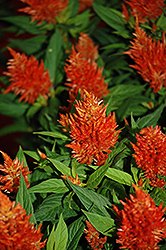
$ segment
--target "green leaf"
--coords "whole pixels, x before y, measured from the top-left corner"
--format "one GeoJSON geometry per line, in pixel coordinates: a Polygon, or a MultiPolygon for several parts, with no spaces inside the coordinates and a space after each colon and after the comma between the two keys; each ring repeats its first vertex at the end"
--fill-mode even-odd
{"type": "Polygon", "coordinates": [[[4,115],[16,118],[19,117],[23,116],[29,105],[24,103],[24,102],[19,103],[18,100],[17,98],[16,100],[16,95],[11,93],[7,93],[9,94],[0,94],[0,113],[4,115]]]}
{"type": "Polygon", "coordinates": [[[69,183],[71,187],[78,197],[79,198],[81,202],[87,210],[90,210],[94,212],[94,213],[98,213],[104,215],[108,215],[108,213],[106,209],[106,206],[112,206],[112,205],[107,198],[93,191],[86,188],[85,188],[75,185],[68,180],[69,183]]]}
{"type": "Polygon", "coordinates": [[[91,189],[92,189],[98,186],[102,180],[105,175],[105,173],[106,173],[108,169],[110,164],[105,164],[107,165],[104,165],[98,168],[95,172],[90,175],[88,180],[87,183],[87,187],[91,189]]]}
{"type": "Polygon", "coordinates": [[[61,174],[69,176],[71,175],[71,171],[69,167],[68,167],[64,164],[55,159],[47,158],[54,166],[57,170],[61,172],[61,174]]]}
{"type": "Polygon", "coordinates": [[[131,183],[133,183],[133,180],[131,175],[123,171],[117,169],[111,168],[110,167],[107,171],[106,176],[111,179],[118,182],[119,183],[126,185],[131,186],[131,183]]]}
{"type": "Polygon", "coordinates": [[[153,125],[154,126],[156,126],[159,119],[160,118],[164,108],[166,105],[164,104],[162,105],[155,111],[154,112],[143,117],[137,121],[137,125],[141,128],[142,128],[153,125]]]}
{"type": "Polygon", "coordinates": [[[83,216],[81,217],[72,223],[68,228],[68,240],[66,250],[76,250],[77,248],[78,243],[83,233],[85,226],[82,220],[83,220],[83,216]]]}
{"type": "Polygon", "coordinates": [[[30,194],[29,193],[23,176],[21,172],[20,184],[18,192],[16,197],[16,201],[15,204],[20,203],[21,206],[22,204],[22,207],[26,210],[27,214],[28,215],[32,215],[29,220],[33,223],[36,224],[36,219],[35,219],[33,206],[31,200],[30,194]]]}
{"type": "Polygon", "coordinates": [[[54,224],[51,232],[48,238],[46,248],[48,250],[54,250],[55,240],[55,224],[54,224]]]}
{"type": "Polygon", "coordinates": [[[162,203],[160,202],[163,202],[163,206],[166,207],[166,195],[165,191],[158,187],[154,188],[152,192],[151,191],[150,195],[153,199],[157,206],[158,206],[162,203]]]}
{"type": "Polygon", "coordinates": [[[36,25],[36,22],[33,22],[32,24],[30,17],[22,16],[9,16],[11,17],[6,17],[0,18],[1,20],[6,21],[13,24],[14,25],[18,27],[31,34],[40,34],[43,32],[40,29],[41,25],[36,25]]]}
{"type": "Polygon", "coordinates": [[[115,228],[114,220],[112,218],[99,215],[100,214],[91,213],[84,210],[82,210],[84,214],[85,214],[88,219],[88,220],[95,228],[95,229],[101,233],[109,236],[113,234],[110,234],[109,231],[112,231],[113,228],[115,228]]]}
{"type": "Polygon", "coordinates": [[[55,32],[52,36],[49,42],[49,44],[46,51],[45,62],[45,68],[49,70],[50,77],[53,82],[55,81],[56,76],[56,72],[62,56],[62,51],[63,39],[61,34],[57,27],[55,31],[55,32]]]}
{"type": "Polygon", "coordinates": [[[63,218],[62,214],[61,213],[58,224],[55,231],[55,245],[54,250],[65,250],[66,248],[68,237],[68,231],[67,226],[63,218]]]}
{"type": "Polygon", "coordinates": [[[21,49],[21,51],[29,55],[31,55],[35,53],[36,52],[41,49],[42,44],[46,41],[47,36],[43,35],[41,36],[36,36],[32,38],[24,40],[20,39],[9,39],[10,44],[11,42],[11,47],[17,47],[21,49]]]}
{"type": "Polygon", "coordinates": [[[35,213],[36,220],[39,221],[50,221],[54,223],[55,223],[55,219],[58,212],[62,207],[62,199],[64,195],[65,194],[52,194],[47,197],[38,208],[35,213]]]}
{"type": "Polygon", "coordinates": [[[108,25],[116,30],[120,31],[125,30],[124,23],[121,17],[110,8],[102,6],[103,5],[97,5],[97,4],[93,2],[93,8],[94,10],[101,19],[108,24],[108,25]]]}
{"type": "Polygon", "coordinates": [[[24,153],[21,146],[19,146],[19,151],[18,151],[16,156],[20,162],[21,164],[22,162],[23,160],[23,166],[26,167],[28,166],[24,153]]]}
{"type": "Polygon", "coordinates": [[[55,138],[58,138],[64,140],[68,140],[68,137],[56,131],[55,132],[45,131],[41,131],[39,132],[34,132],[34,134],[36,134],[48,136],[55,138]]]}
{"type": "Polygon", "coordinates": [[[68,191],[69,191],[69,190],[64,183],[63,180],[59,179],[51,179],[44,181],[39,184],[34,186],[29,189],[29,192],[32,193],[64,193],[68,191]]]}
{"type": "Polygon", "coordinates": [[[40,157],[38,153],[34,151],[23,150],[25,151],[23,152],[37,161],[40,161],[40,157]]]}

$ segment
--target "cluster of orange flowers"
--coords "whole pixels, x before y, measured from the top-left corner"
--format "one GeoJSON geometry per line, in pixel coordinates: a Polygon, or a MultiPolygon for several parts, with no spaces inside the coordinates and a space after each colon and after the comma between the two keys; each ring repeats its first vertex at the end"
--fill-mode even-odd
{"type": "Polygon", "coordinates": [[[13,82],[9,85],[9,87],[5,90],[4,94],[5,94],[12,91],[17,95],[21,95],[20,100],[19,98],[20,103],[25,98],[25,102],[29,102],[31,104],[35,103],[33,102],[38,99],[39,95],[42,95],[46,100],[48,99],[49,89],[51,86],[51,82],[49,76],[48,70],[44,71],[44,64],[42,60],[40,65],[39,66],[39,62],[33,55],[29,58],[24,54],[17,53],[17,52],[10,48],[8,48],[8,49],[13,57],[13,59],[10,59],[8,63],[8,72],[4,72],[4,74],[12,78],[9,80],[13,82]]]}
{"type": "Polygon", "coordinates": [[[144,0],[124,0],[125,4],[122,5],[123,11],[123,15],[126,19],[128,22],[129,16],[129,12],[128,14],[127,6],[130,6],[131,11],[131,15],[136,18],[137,18],[140,23],[145,23],[152,19],[154,20],[158,17],[163,13],[163,10],[160,8],[163,7],[164,9],[165,5],[164,0],[148,0],[150,1],[144,0]]]}
{"type": "Polygon", "coordinates": [[[107,236],[104,236],[104,239],[103,237],[99,237],[100,233],[95,229],[91,223],[86,220],[86,225],[88,229],[84,229],[84,233],[88,234],[85,237],[87,240],[89,244],[92,248],[94,250],[102,250],[104,246],[104,242],[105,244],[107,240],[107,236]]]}
{"type": "Polygon", "coordinates": [[[30,224],[29,219],[31,215],[27,217],[26,211],[18,203],[15,207],[15,202],[10,201],[6,194],[7,194],[14,199],[19,189],[21,173],[23,174],[27,188],[30,186],[27,174],[28,175],[32,171],[28,171],[28,167],[23,167],[23,161],[21,164],[17,159],[12,161],[12,159],[4,152],[0,151],[4,158],[4,165],[0,165],[0,171],[2,171],[3,175],[0,175],[0,183],[1,181],[0,190],[0,250],[14,250],[16,249],[21,250],[25,249],[26,250],[38,250],[44,247],[46,240],[44,242],[40,242],[43,235],[40,231],[41,229],[41,224],[36,231],[33,224],[30,224]],[[5,194],[2,193],[3,190],[5,194]]]}
{"type": "MultiPolygon", "coordinates": [[[[20,1],[29,5],[30,6],[20,9],[19,11],[29,14],[31,17],[32,22],[35,21],[39,21],[39,25],[41,23],[43,23],[43,21],[47,21],[49,23],[56,23],[56,17],[57,17],[67,8],[69,0],[43,0],[45,1],[37,0],[20,0],[20,1]]],[[[92,6],[92,4],[93,0],[79,0],[79,12],[81,12],[88,8],[92,6]]]]}
{"type": "Polygon", "coordinates": [[[127,54],[135,61],[136,65],[131,65],[129,66],[135,68],[145,81],[149,83],[151,88],[153,88],[153,92],[155,93],[159,91],[162,87],[162,86],[166,87],[166,54],[165,37],[165,33],[163,33],[162,41],[161,43],[159,39],[157,43],[156,44],[156,40],[151,38],[150,36],[148,37],[145,31],[142,30],[138,25],[138,23],[136,23],[135,32],[134,34],[136,38],[135,37],[134,42],[131,42],[132,45],[129,51],[123,53],[127,54]]]}
{"type": "Polygon", "coordinates": [[[31,225],[29,220],[30,216],[27,216],[25,209],[23,209],[18,203],[15,207],[15,202],[11,202],[7,196],[0,191],[0,249],[3,250],[38,250],[44,247],[46,240],[44,242],[40,242],[43,235],[40,231],[41,229],[41,224],[36,231],[36,229],[35,229],[33,224],[32,223],[31,225]]]}
{"type": "Polygon", "coordinates": [[[113,208],[119,219],[120,227],[117,233],[119,237],[116,242],[122,245],[120,248],[134,250],[139,250],[152,249],[159,250],[159,246],[157,244],[162,238],[166,238],[166,220],[164,219],[164,215],[166,208],[162,209],[162,202],[159,207],[156,207],[155,203],[151,197],[134,184],[133,183],[134,190],[135,188],[136,195],[130,195],[130,200],[126,198],[126,202],[120,201],[124,208],[123,210],[119,210],[116,206],[113,205],[113,208]]]}
{"type": "Polygon", "coordinates": [[[85,95],[84,100],[80,101],[76,101],[75,110],[76,108],[76,114],[70,115],[69,121],[70,127],[70,135],[72,139],[72,143],[65,146],[72,148],[73,155],[79,162],[89,164],[93,161],[96,165],[100,166],[103,165],[108,157],[107,153],[111,153],[110,147],[114,147],[114,146],[117,141],[120,130],[115,130],[117,126],[115,119],[115,114],[111,115],[111,112],[106,118],[106,112],[107,104],[104,108],[102,103],[100,106],[101,102],[102,101],[98,101],[97,97],[92,94],[85,91],[85,95]]]}
{"type": "Polygon", "coordinates": [[[157,186],[162,188],[165,186],[166,182],[161,177],[162,175],[162,177],[166,176],[166,135],[161,132],[161,127],[156,126],[154,129],[151,125],[149,128],[145,128],[140,131],[140,135],[136,134],[137,143],[137,147],[136,145],[132,143],[132,145],[135,151],[134,157],[139,168],[143,169],[145,172],[145,178],[148,178],[149,180],[150,185],[155,186],[157,186]]]}

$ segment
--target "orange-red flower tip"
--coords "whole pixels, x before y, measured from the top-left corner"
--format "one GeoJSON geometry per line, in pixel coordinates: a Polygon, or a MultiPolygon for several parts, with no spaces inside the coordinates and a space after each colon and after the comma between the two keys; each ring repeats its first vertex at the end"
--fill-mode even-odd
{"type": "Polygon", "coordinates": [[[5,94],[12,91],[17,95],[21,95],[20,100],[19,98],[20,103],[23,100],[32,104],[38,99],[39,95],[42,95],[46,100],[48,99],[49,89],[51,87],[51,83],[48,70],[44,71],[44,64],[42,60],[39,66],[39,61],[33,56],[32,55],[29,59],[25,54],[21,54],[10,48],[8,48],[8,49],[13,57],[13,59],[9,59],[8,66],[8,72],[4,72],[4,74],[10,77],[10,81],[12,82],[9,86],[5,91],[4,94],[5,94]]]}
{"type": "Polygon", "coordinates": [[[77,45],[76,43],[76,48],[77,52],[79,52],[83,59],[90,59],[91,61],[95,60],[94,61],[99,57],[98,52],[98,46],[95,46],[92,40],[88,35],[89,34],[86,34],[82,32],[80,32],[80,36],[79,37],[77,45]]]}
{"type": "Polygon", "coordinates": [[[166,87],[166,70],[165,66],[166,58],[165,34],[165,32],[163,32],[162,41],[158,40],[156,43],[156,40],[151,38],[150,36],[148,37],[146,33],[139,26],[137,22],[136,24],[134,36],[136,37],[133,42],[131,42],[132,45],[129,51],[125,52],[124,53],[124,54],[128,54],[135,62],[137,64],[129,66],[135,69],[136,69],[146,82],[149,83],[151,88],[153,88],[153,92],[155,93],[159,91],[162,87],[162,86],[166,87]]]}
{"type": "Polygon", "coordinates": [[[107,240],[107,236],[101,237],[100,238],[100,234],[89,221],[86,220],[85,222],[86,222],[87,229],[84,229],[84,233],[88,234],[85,237],[87,240],[89,244],[93,250],[102,250],[107,240]]]}
{"type": "Polygon", "coordinates": [[[4,175],[0,175],[0,183],[1,181],[2,185],[0,185],[0,190],[4,190],[5,192],[12,193],[16,194],[19,188],[21,172],[23,175],[28,189],[30,186],[29,181],[27,175],[33,171],[28,171],[28,167],[23,167],[23,161],[21,164],[18,160],[18,158],[12,161],[12,159],[5,153],[1,151],[0,152],[2,153],[4,160],[4,165],[0,165],[0,171],[2,171],[4,175]]]}
{"type": "Polygon", "coordinates": [[[161,128],[161,127],[156,126],[154,129],[153,126],[151,126],[143,129],[140,131],[140,135],[136,133],[137,144],[138,145],[136,145],[132,143],[133,148],[135,152],[133,156],[134,156],[136,162],[138,167],[144,170],[145,174],[145,178],[148,178],[149,180],[150,185],[155,186],[157,186],[163,188],[166,183],[162,177],[166,175],[166,167],[165,169],[166,163],[166,135],[162,133],[161,128]]]}
{"type": "Polygon", "coordinates": [[[60,14],[68,5],[68,0],[53,0],[55,1],[50,0],[46,0],[42,1],[38,0],[19,0],[22,1],[24,3],[26,3],[30,6],[20,9],[19,11],[26,13],[30,15],[31,15],[32,21],[39,21],[39,24],[46,20],[49,23],[56,23],[56,17],[60,15],[60,14]]]}
{"type": "Polygon", "coordinates": [[[113,204],[113,208],[117,215],[119,220],[120,226],[117,233],[118,237],[119,237],[116,242],[120,244],[123,249],[137,250],[152,249],[159,250],[158,243],[161,239],[166,238],[166,220],[164,219],[164,215],[166,208],[162,209],[162,204],[158,207],[156,207],[155,203],[151,197],[134,184],[132,184],[135,190],[136,195],[130,195],[130,200],[126,198],[126,202],[120,201],[124,207],[124,209],[120,210],[115,206],[113,204]]]}
{"type": "Polygon", "coordinates": [[[161,16],[161,15],[163,12],[162,8],[166,7],[165,6],[164,0],[148,0],[150,1],[144,0],[125,0],[124,2],[130,6],[131,10],[131,15],[136,18],[137,18],[140,23],[144,23],[149,21],[151,19],[156,20],[157,17],[161,16]]]}
{"type": "Polygon", "coordinates": [[[81,12],[92,6],[92,4],[93,0],[78,0],[79,4],[79,12],[81,12]]]}
{"type": "Polygon", "coordinates": [[[72,49],[72,53],[67,61],[65,68],[65,71],[67,75],[67,81],[66,85],[72,88],[73,100],[74,98],[76,99],[79,88],[81,91],[81,97],[83,97],[83,90],[85,89],[89,92],[91,92],[96,96],[101,99],[103,96],[108,94],[109,92],[107,89],[107,84],[104,83],[104,77],[102,77],[103,67],[99,68],[94,60],[91,64],[90,59],[84,59],[80,53],[76,52],[73,45],[72,49]]]}
{"type": "Polygon", "coordinates": [[[70,135],[72,139],[72,143],[65,146],[72,148],[73,157],[75,157],[79,162],[89,164],[93,161],[97,165],[103,165],[108,157],[108,155],[111,151],[110,147],[115,147],[118,137],[120,130],[115,130],[118,126],[115,120],[115,114],[111,115],[111,112],[106,118],[106,110],[107,106],[103,107],[104,104],[101,104],[102,101],[100,100],[91,93],[88,93],[85,89],[84,94],[84,100],[76,101],[75,110],[76,108],[76,114],[70,115],[69,124],[70,122],[70,135]]]}
{"type": "Polygon", "coordinates": [[[43,235],[40,231],[41,231],[41,226],[40,224],[37,230],[35,229],[33,224],[30,224],[30,223],[29,219],[31,215],[27,216],[25,209],[23,209],[18,203],[15,207],[15,202],[11,202],[7,196],[0,191],[0,249],[5,250],[9,249],[12,250],[38,250],[44,247],[46,240],[44,242],[40,242],[43,235]]]}
{"type": "Polygon", "coordinates": [[[79,179],[77,174],[76,177],[76,178],[69,176],[65,175],[61,175],[62,178],[66,180],[67,180],[67,177],[70,181],[71,182],[76,185],[80,185],[81,183],[80,177],[79,179]]]}

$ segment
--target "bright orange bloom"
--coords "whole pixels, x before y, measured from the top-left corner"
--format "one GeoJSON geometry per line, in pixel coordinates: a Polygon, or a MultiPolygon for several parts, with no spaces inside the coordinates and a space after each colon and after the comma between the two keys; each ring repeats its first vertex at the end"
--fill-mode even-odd
{"type": "Polygon", "coordinates": [[[158,40],[157,44],[155,39],[153,40],[150,36],[148,37],[146,33],[136,24],[136,33],[134,33],[135,37],[134,42],[131,42],[132,45],[129,51],[123,53],[127,54],[135,61],[136,65],[131,65],[129,66],[135,68],[145,81],[149,83],[151,88],[153,88],[153,92],[155,93],[159,91],[162,87],[162,86],[166,87],[166,54],[165,37],[165,33],[163,33],[162,41],[158,40]]]}
{"type": "Polygon", "coordinates": [[[92,7],[92,4],[93,0],[78,0],[79,2],[79,12],[81,12],[85,10],[90,7],[92,7]]]}
{"type": "Polygon", "coordinates": [[[48,98],[49,90],[48,90],[51,86],[51,82],[49,76],[49,72],[44,70],[44,64],[42,60],[40,65],[39,66],[39,61],[33,56],[32,56],[28,59],[26,55],[18,53],[12,49],[8,48],[10,52],[14,59],[10,59],[8,63],[8,72],[4,72],[4,74],[12,78],[9,80],[12,81],[12,82],[9,87],[5,90],[4,94],[9,93],[7,92],[13,91],[17,95],[21,95],[19,102],[21,102],[25,98],[25,102],[29,102],[29,103],[33,104],[36,99],[41,95],[47,100],[48,98]]]}
{"type": "Polygon", "coordinates": [[[65,145],[73,149],[72,153],[74,153],[73,157],[75,157],[79,162],[89,164],[93,161],[99,166],[104,164],[108,156],[111,152],[110,148],[114,146],[117,141],[120,130],[116,131],[117,125],[115,119],[115,114],[111,115],[111,112],[106,118],[106,113],[107,105],[103,107],[104,104],[100,105],[102,101],[98,101],[98,99],[91,93],[84,91],[85,95],[84,100],[80,101],[76,101],[75,110],[76,108],[76,114],[70,115],[69,123],[71,128],[70,135],[73,140],[71,144],[65,145]]]}
{"type": "Polygon", "coordinates": [[[65,132],[69,131],[70,127],[69,120],[69,114],[67,113],[66,115],[62,114],[60,114],[60,120],[59,121],[64,128],[61,129],[65,132]]]}
{"type": "Polygon", "coordinates": [[[129,21],[129,12],[125,4],[122,4],[122,13],[123,19],[124,17],[127,22],[129,21]]]}
{"type": "Polygon", "coordinates": [[[29,219],[31,215],[27,216],[25,209],[23,209],[18,203],[15,207],[15,202],[11,202],[7,196],[0,191],[0,249],[3,250],[38,250],[44,247],[45,243],[46,242],[40,242],[43,235],[40,231],[41,227],[41,224],[36,231],[33,224],[30,224],[29,219]]]}
{"type": "Polygon", "coordinates": [[[66,180],[67,180],[67,177],[70,181],[71,182],[76,185],[82,184],[81,183],[80,177],[78,180],[78,175],[76,175],[76,178],[69,176],[65,175],[61,175],[61,177],[66,180]]]}
{"type": "Polygon", "coordinates": [[[83,59],[90,59],[92,61],[97,59],[99,55],[98,54],[98,46],[95,46],[92,40],[88,35],[89,34],[87,34],[80,32],[80,36],[77,44],[76,45],[76,50],[79,52],[83,59]]]}
{"type": "Polygon", "coordinates": [[[142,168],[145,172],[145,178],[149,178],[150,180],[149,181],[150,185],[155,186],[164,187],[165,183],[164,179],[160,179],[159,176],[166,176],[166,135],[161,132],[161,127],[156,126],[153,130],[153,126],[150,126],[150,127],[142,129],[140,132],[141,135],[136,134],[137,143],[137,147],[136,145],[132,143],[132,145],[135,151],[134,157],[139,168],[142,168]]]}
{"type": "Polygon", "coordinates": [[[68,4],[68,0],[43,0],[45,1],[37,0],[19,0],[22,1],[24,3],[26,3],[30,6],[19,10],[32,16],[32,22],[35,21],[41,21],[38,23],[41,23],[46,20],[49,23],[56,23],[56,16],[60,16],[58,15],[66,8],[68,4]]]}
{"type": "Polygon", "coordinates": [[[116,242],[122,245],[120,248],[134,250],[159,250],[157,244],[162,238],[166,238],[166,221],[164,218],[164,214],[166,210],[166,206],[163,210],[161,202],[160,207],[156,207],[155,203],[149,194],[144,193],[140,188],[133,184],[134,190],[135,188],[136,195],[130,195],[130,200],[126,198],[126,202],[120,201],[124,207],[124,209],[120,211],[117,207],[113,205],[114,212],[116,212],[120,222],[120,227],[117,233],[119,237],[116,242]]]}
{"type": "Polygon", "coordinates": [[[85,233],[88,235],[84,237],[87,239],[87,240],[89,244],[92,248],[94,250],[102,250],[104,246],[104,242],[105,244],[107,240],[107,236],[106,235],[103,239],[103,237],[99,237],[100,233],[95,229],[91,223],[86,220],[86,222],[85,220],[88,229],[84,229],[84,233],[85,233]]]}
{"type": "Polygon", "coordinates": [[[104,77],[102,77],[103,68],[102,67],[98,68],[96,63],[94,60],[91,65],[90,60],[85,60],[80,53],[77,53],[74,48],[73,46],[72,48],[72,52],[68,60],[69,64],[66,63],[65,71],[67,75],[67,79],[68,83],[66,83],[66,85],[72,88],[72,93],[74,97],[74,93],[76,98],[79,88],[81,91],[81,97],[83,97],[83,89],[87,90],[88,92],[92,92],[96,97],[101,98],[105,95],[106,95],[110,92],[107,89],[107,84],[104,83],[104,77]]]}
{"type": "Polygon", "coordinates": [[[157,20],[155,19],[160,16],[163,12],[164,11],[160,8],[163,7],[163,8],[165,7],[164,0],[148,0],[150,1],[144,0],[125,0],[124,2],[128,4],[130,6],[131,10],[131,15],[139,19],[137,20],[141,23],[149,22],[147,21],[151,19],[157,20]]]}
{"type": "Polygon", "coordinates": [[[20,164],[17,157],[16,159],[12,161],[12,159],[5,153],[1,151],[0,151],[2,154],[5,161],[4,160],[4,165],[0,165],[0,172],[1,170],[4,174],[5,175],[0,175],[0,182],[4,185],[0,185],[0,190],[3,190],[8,193],[12,193],[16,194],[19,188],[21,172],[23,175],[28,189],[30,186],[28,179],[28,177],[27,175],[32,172],[30,171],[28,171],[28,167],[23,167],[23,162],[20,164]]]}

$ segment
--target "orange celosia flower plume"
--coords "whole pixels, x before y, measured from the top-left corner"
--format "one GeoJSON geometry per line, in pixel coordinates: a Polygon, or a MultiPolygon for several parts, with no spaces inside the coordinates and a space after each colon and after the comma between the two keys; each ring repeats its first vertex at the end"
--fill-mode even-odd
{"type": "Polygon", "coordinates": [[[98,68],[96,63],[94,60],[91,64],[89,59],[84,59],[81,54],[75,51],[74,46],[72,48],[72,52],[65,67],[65,71],[67,75],[67,81],[66,85],[70,87],[71,87],[72,93],[74,96],[71,98],[76,98],[79,88],[81,91],[81,97],[83,97],[83,89],[93,93],[96,97],[101,98],[105,95],[106,95],[110,92],[107,89],[107,84],[104,83],[104,77],[102,77],[103,68],[98,68]]]}
{"type": "Polygon", "coordinates": [[[76,114],[70,115],[69,123],[70,125],[70,135],[73,141],[65,146],[72,148],[73,155],[79,162],[89,164],[93,161],[99,166],[104,164],[108,156],[111,152],[110,148],[114,146],[117,141],[120,130],[116,131],[117,125],[115,119],[115,114],[111,115],[111,112],[106,118],[106,111],[107,105],[103,107],[104,104],[100,105],[102,101],[98,101],[97,97],[92,94],[85,91],[85,95],[84,100],[76,101],[76,105],[74,105],[76,110],[76,114]]]}
{"type": "Polygon", "coordinates": [[[78,51],[84,60],[89,59],[92,61],[94,60],[94,61],[99,57],[98,52],[98,46],[95,46],[92,40],[88,35],[89,34],[86,34],[82,32],[80,32],[80,36],[79,37],[77,45],[76,43],[76,47],[77,53],[78,51]]]}
{"type": "Polygon", "coordinates": [[[93,0],[78,0],[79,4],[79,12],[81,12],[87,9],[87,8],[92,7],[92,4],[93,0]]]}
{"type": "Polygon", "coordinates": [[[163,12],[164,11],[160,8],[163,7],[163,8],[165,7],[164,0],[148,0],[150,1],[144,0],[125,0],[124,2],[130,6],[131,10],[131,15],[136,18],[137,18],[140,23],[144,23],[149,21],[148,20],[152,19],[156,20],[156,18],[160,16],[163,12]]]}
{"type": "Polygon", "coordinates": [[[45,1],[37,0],[19,0],[22,1],[24,3],[26,3],[30,6],[21,9],[18,11],[21,11],[25,13],[28,13],[32,18],[32,22],[35,21],[39,21],[39,23],[41,23],[46,20],[49,23],[56,23],[56,16],[60,16],[58,15],[66,8],[68,4],[68,0],[43,0],[45,1]]]}
{"type": "Polygon", "coordinates": [[[16,194],[19,188],[21,173],[23,174],[27,187],[28,189],[30,186],[27,174],[28,175],[32,171],[28,171],[28,167],[23,167],[23,162],[20,164],[17,157],[16,159],[12,161],[12,159],[5,153],[1,151],[0,151],[2,154],[5,161],[4,160],[4,165],[0,165],[0,171],[2,171],[4,175],[0,175],[0,183],[1,181],[2,185],[0,185],[0,190],[3,190],[8,193],[12,193],[16,194]]]}
{"type": "Polygon", "coordinates": [[[12,78],[9,80],[12,81],[12,82],[9,87],[5,90],[4,94],[9,93],[7,92],[13,91],[17,95],[21,95],[19,102],[21,102],[24,98],[26,102],[30,102],[28,103],[33,104],[36,99],[41,95],[47,100],[48,99],[49,89],[51,86],[51,82],[49,76],[49,72],[44,70],[44,64],[42,60],[40,65],[39,66],[39,61],[33,56],[32,56],[28,59],[26,55],[18,53],[12,49],[8,48],[10,52],[14,59],[10,59],[8,63],[8,72],[4,72],[4,74],[12,78]]]}
{"type": "Polygon", "coordinates": [[[79,179],[77,174],[76,177],[76,178],[69,176],[65,175],[61,175],[62,178],[66,180],[67,180],[67,177],[70,181],[71,182],[76,185],[80,185],[81,183],[80,177],[79,179]]]}
{"type": "Polygon", "coordinates": [[[162,86],[166,87],[166,54],[165,37],[165,33],[163,33],[162,41],[158,40],[158,42],[157,43],[155,39],[153,40],[150,36],[148,37],[146,33],[136,24],[136,32],[134,33],[135,37],[134,42],[131,42],[132,45],[129,51],[123,53],[127,54],[135,61],[136,65],[131,65],[129,66],[135,68],[145,81],[149,83],[151,88],[153,88],[153,92],[155,93],[159,91],[162,87],[162,86]]]}
{"type": "Polygon", "coordinates": [[[166,238],[166,220],[164,219],[164,215],[166,208],[162,209],[162,202],[159,207],[156,207],[155,203],[151,197],[134,184],[133,183],[134,190],[135,188],[136,195],[130,195],[130,200],[126,198],[126,202],[120,201],[124,208],[123,210],[119,210],[116,206],[113,205],[113,208],[117,215],[120,223],[120,227],[118,230],[117,234],[119,238],[116,242],[122,245],[120,248],[122,249],[137,250],[143,250],[147,249],[152,250],[160,250],[157,244],[162,238],[166,238]]]}
{"type": "Polygon", "coordinates": [[[99,237],[100,235],[100,233],[95,229],[91,223],[86,220],[86,222],[85,220],[88,229],[84,229],[84,233],[88,234],[85,237],[87,240],[89,244],[93,250],[102,250],[104,246],[104,242],[105,244],[107,240],[107,236],[106,235],[103,239],[103,237],[99,237]]]}
{"type": "Polygon", "coordinates": [[[145,172],[145,178],[149,178],[149,184],[153,186],[157,186],[162,188],[165,184],[166,182],[162,179],[158,177],[165,176],[166,176],[166,135],[161,132],[161,127],[156,126],[156,127],[151,126],[143,129],[140,131],[140,135],[136,134],[137,143],[137,147],[136,145],[132,143],[132,145],[135,151],[134,157],[139,168],[142,168],[145,172]]]}
{"type": "Polygon", "coordinates": [[[46,239],[44,242],[40,242],[43,235],[40,231],[41,227],[41,224],[36,231],[33,224],[30,224],[29,219],[31,215],[27,216],[25,209],[23,209],[18,203],[15,207],[15,202],[11,202],[7,196],[0,191],[0,249],[3,250],[38,250],[44,247],[46,239]]]}

